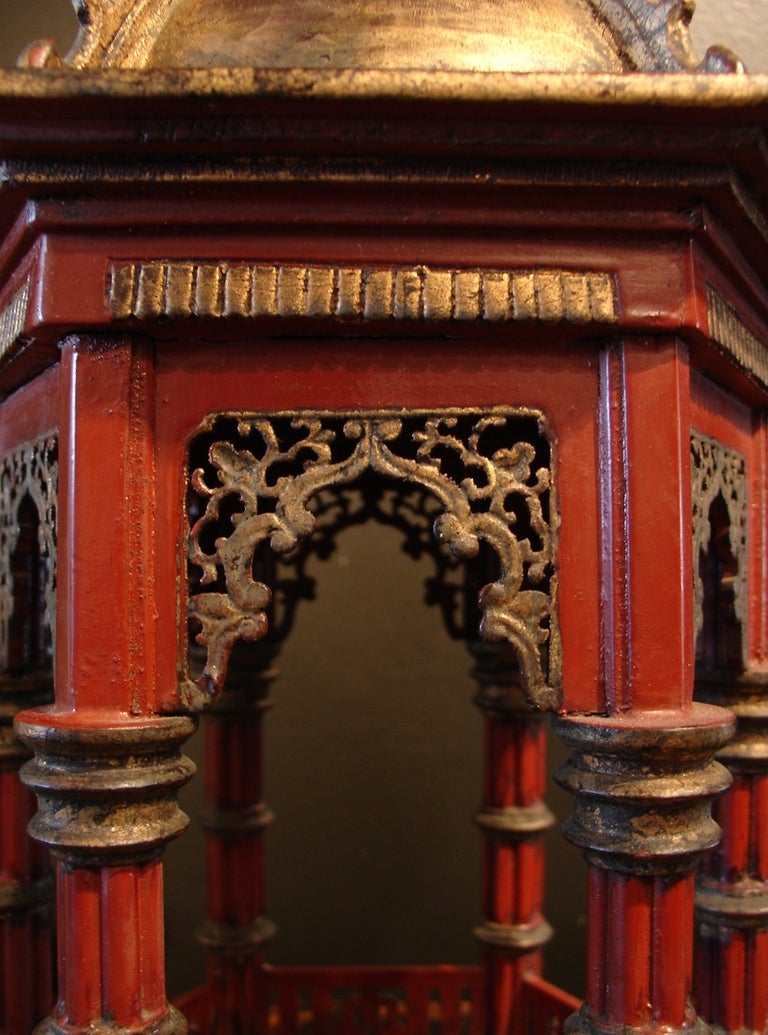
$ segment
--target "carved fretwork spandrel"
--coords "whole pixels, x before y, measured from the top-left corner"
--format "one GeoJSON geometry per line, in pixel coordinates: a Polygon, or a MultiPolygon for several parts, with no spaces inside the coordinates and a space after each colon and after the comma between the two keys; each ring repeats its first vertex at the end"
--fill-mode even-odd
{"type": "Polygon", "coordinates": [[[205,704],[223,685],[230,651],[237,639],[257,640],[265,636],[271,589],[255,575],[255,551],[266,541],[277,554],[289,554],[318,524],[314,501],[323,490],[355,484],[365,474],[417,488],[437,502],[434,535],[460,561],[472,561],[485,546],[498,557],[497,576],[479,595],[480,634],[489,641],[510,642],[518,655],[523,685],[531,701],[541,708],[554,707],[559,700],[559,644],[556,619],[555,509],[553,505],[550,450],[539,415],[529,411],[495,409],[487,411],[448,411],[429,413],[226,415],[209,421],[207,463],[192,472],[189,509],[192,519],[189,554],[191,591],[186,608],[198,642],[207,649],[207,664],[196,686],[189,680],[185,687],[191,706],[205,704]]]}
{"type": "Polygon", "coordinates": [[[427,559],[431,567],[423,582],[424,605],[438,608],[447,635],[453,639],[465,639],[477,631],[481,617],[477,601],[479,590],[496,576],[497,562],[489,575],[482,579],[480,571],[488,571],[483,544],[476,560],[462,564],[433,534],[433,526],[440,514],[440,503],[418,485],[385,482],[369,470],[352,485],[344,485],[321,491],[310,503],[316,526],[310,536],[302,538],[289,553],[277,554],[266,541],[254,552],[253,577],[270,588],[270,600],[266,610],[267,630],[264,639],[275,645],[282,644],[290,636],[300,603],[315,600],[318,580],[309,570],[311,560],[327,561],[335,554],[339,534],[351,527],[374,525],[393,529],[401,535],[400,550],[414,560],[427,559]]]}

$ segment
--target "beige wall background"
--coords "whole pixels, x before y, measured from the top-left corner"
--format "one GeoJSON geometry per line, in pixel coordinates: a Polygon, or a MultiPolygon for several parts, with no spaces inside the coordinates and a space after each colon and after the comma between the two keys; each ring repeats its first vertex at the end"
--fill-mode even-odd
{"type": "MultiPolygon", "coordinates": [[[[340,536],[335,554],[312,568],[318,582],[317,601],[302,605],[294,633],[279,662],[281,673],[273,691],[276,706],[266,719],[267,793],[278,820],[267,835],[268,911],[281,930],[270,956],[274,962],[315,963],[473,962],[477,952],[470,931],[479,916],[480,838],[470,819],[480,800],[480,718],[471,704],[473,685],[465,647],[446,638],[437,613],[423,607],[423,582],[430,569],[406,557],[393,530],[352,529],[340,536]]],[[[202,956],[193,939],[194,926],[203,918],[202,836],[196,822],[190,831],[168,851],[168,950],[171,993],[193,985],[202,975],[202,956]]],[[[584,924],[584,870],[580,858],[554,831],[549,841],[548,915],[558,932],[547,952],[548,975],[578,994],[581,988],[584,924]]],[[[718,41],[735,48],[753,71],[768,71],[768,0],[699,0],[693,35],[698,51],[718,41]]],[[[0,65],[10,67],[26,41],[51,35],[65,52],[76,31],[69,0],[6,0],[0,19],[0,65]]],[[[200,809],[198,779],[185,794],[186,808],[194,817],[200,809]]],[[[553,785],[549,802],[563,816],[571,806],[553,785]]],[[[560,749],[553,744],[553,767],[560,749]]]]}

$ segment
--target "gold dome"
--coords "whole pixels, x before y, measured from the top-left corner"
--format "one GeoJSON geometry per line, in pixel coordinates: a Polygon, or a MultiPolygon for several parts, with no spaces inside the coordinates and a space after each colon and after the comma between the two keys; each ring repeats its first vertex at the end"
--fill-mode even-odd
{"type": "MultiPolygon", "coordinates": [[[[690,47],[687,31],[694,0],[74,0],[84,29],[65,63],[79,69],[108,68],[126,69],[219,68],[484,72],[618,73],[637,70],[733,70],[739,64],[726,50],[712,49],[700,65],[690,47]]],[[[52,51],[33,45],[26,53],[26,63],[36,65],[57,61],[52,51]]]]}
{"type": "MultiPolygon", "coordinates": [[[[143,57],[148,65],[166,67],[219,65],[241,67],[402,69],[480,71],[622,71],[623,63],[610,32],[594,18],[587,0],[547,0],[546,5],[528,0],[440,0],[352,0],[348,2],[314,0],[259,0],[255,4],[236,0],[176,0],[156,37],[148,41],[143,57]]],[[[124,58],[136,60],[137,52],[129,49],[124,58]]]]}

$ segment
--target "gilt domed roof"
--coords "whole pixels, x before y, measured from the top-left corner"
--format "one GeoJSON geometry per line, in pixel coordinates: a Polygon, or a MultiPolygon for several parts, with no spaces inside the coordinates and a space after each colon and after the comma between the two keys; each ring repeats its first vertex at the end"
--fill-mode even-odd
{"type": "MultiPolygon", "coordinates": [[[[634,71],[733,70],[739,64],[728,51],[713,47],[701,63],[691,50],[687,32],[694,0],[75,0],[83,29],[65,64],[82,69],[146,69],[205,68],[400,70],[435,72],[500,72],[617,73],[634,71]]],[[[29,48],[28,63],[40,63],[40,53],[29,48]]]]}

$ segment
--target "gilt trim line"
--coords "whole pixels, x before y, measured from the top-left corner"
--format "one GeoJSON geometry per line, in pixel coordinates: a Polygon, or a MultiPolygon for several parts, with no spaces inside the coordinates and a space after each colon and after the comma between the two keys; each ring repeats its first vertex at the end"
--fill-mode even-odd
{"type": "Polygon", "coordinates": [[[112,318],[119,320],[204,319],[273,317],[371,321],[417,321],[587,323],[616,324],[619,320],[619,300],[615,276],[605,272],[541,269],[520,271],[432,269],[424,266],[394,269],[335,266],[258,265],[173,260],[112,265],[107,278],[107,304],[112,318]]]}
{"type": "Polygon", "coordinates": [[[736,364],[757,381],[763,387],[768,387],[768,343],[764,343],[744,325],[738,316],[736,310],[723,299],[709,284],[707,290],[708,321],[710,337],[729,354],[736,364]]]}

